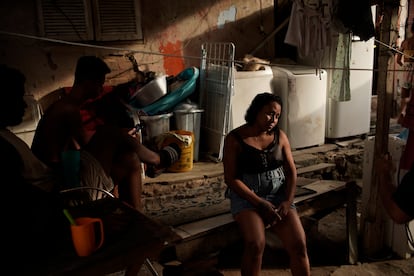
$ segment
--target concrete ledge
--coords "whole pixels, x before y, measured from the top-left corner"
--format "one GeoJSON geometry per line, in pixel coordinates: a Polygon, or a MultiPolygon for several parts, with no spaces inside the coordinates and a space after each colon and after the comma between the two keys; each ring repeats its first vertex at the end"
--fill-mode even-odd
{"type": "Polygon", "coordinates": [[[311,147],[303,149],[300,149],[292,151],[292,153],[294,157],[298,155],[305,154],[311,154],[322,153],[334,150],[338,148],[338,146],[334,144],[325,144],[319,146],[311,147]]]}
{"type": "Polygon", "coordinates": [[[186,181],[190,180],[201,179],[223,175],[224,172],[222,163],[208,162],[194,162],[192,171],[185,172],[181,172],[177,173],[165,172],[158,176],[154,178],[147,177],[143,180],[144,185],[156,183],[163,184],[167,184],[171,185],[173,183],[186,181]]]}

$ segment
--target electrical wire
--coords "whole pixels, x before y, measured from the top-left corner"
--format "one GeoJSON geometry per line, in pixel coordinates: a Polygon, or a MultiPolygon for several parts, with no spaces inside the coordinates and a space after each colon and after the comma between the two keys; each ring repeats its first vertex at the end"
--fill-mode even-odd
{"type": "Polygon", "coordinates": [[[69,45],[74,46],[75,46],[100,49],[118,51],[125,51],[133,53],[138,53],[152,55],[156,55],[170,57],[175,57],[179,58],[184,57],[188,59],[200,59],[200,57],[196,56],[187,56],[168,54],[161,53],[155,52],[145,51],[129,49],[125,48],[96,45],[86,43],[72,42],[61,40],[42,37],[38,37],[36,36],[18,33],[9,32],[0,30],[0,34],[15,36],[31,39],[39,40],[44,41],[69,45]]]}
{"type": "MultiPolygon", "coordinates": [[[[19,37],[36,40],[44,41],[54,43],[62,44],[79,47],[83,47],[99,49],[131,53],[135,53],[147,55],[152,55],[168,57],[198,60],[202,61],[202,57],[198,56],[194,56],[162,53],[150,51],[137,50],[125,48],[117,47],[113,47],[98,45],[89,44],[87,43],[73,42],[56,39],[41,37],[19,33],[17,33],[0,30],[0,34],[19,37]]],[[[341,70],[364,71],[369,71],[378,72],[382,69],[360,68],[351,68],[329,67],[325,67],[320,68],[316,68],[316,75],[319,69],[330,70],[341,70]]],[[[378,43],[396,52],[404,55],[404,53],[395,48],[384,43],[376,39],[373,39],[378,43]]],[[[212,58],[207,61],[222,62],[230,62],[230,59],[218,58],[212,58]]],[[[256,64],[262,65],[275,66],[286,66],[286,64],[270,63],[263,63],[257,62],[256,64]]],[[[232,60],[232,62],[244,64],[244,60],[232,60]]],[[[385,68],[384,71],[406,71],[402,69],[390,70],[385,68]]]]}

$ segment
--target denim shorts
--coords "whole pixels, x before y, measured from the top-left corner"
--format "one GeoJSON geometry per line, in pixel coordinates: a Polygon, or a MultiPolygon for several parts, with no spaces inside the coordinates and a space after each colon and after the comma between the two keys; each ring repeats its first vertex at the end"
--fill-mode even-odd
{"type": "MultiPolygon", "coordinates": [[[[237,194],[230,189],[229,188],[226,192],[226,197],[230,199],[231,211],[232,215],[234,216],[236,215],[243,210],[249,210],[256,209],[250,202],[242,198],[237,194]]],[[[285,192],[284,189],[280,189],[276,194],[271,194],[261,198],[265,199],[265,200],[269,201],[276,206],[279,206],[281,202],[283,202],[286,198],[285,192]]],[[[291,208],[295,210],[296,207],[294,203],[292,203],[291,208]]]]}

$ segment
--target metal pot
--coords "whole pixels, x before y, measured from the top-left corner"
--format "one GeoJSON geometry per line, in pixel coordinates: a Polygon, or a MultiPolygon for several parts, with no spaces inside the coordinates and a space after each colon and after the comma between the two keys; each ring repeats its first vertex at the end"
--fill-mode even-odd
{"type": "Polygon", "coordinates": [[[135,100],[137,107],[144,107],[153,103],[162,97],[167,94],[167,84],[166,75],[162,75],[157,77],[136,91],[131,97],[131,99],[135,99],[135,100]]]}
{"type": "Polygon", "coordinates": [[[167,114],[162,114],[150,116],[143,115],[139,116],[140,120],[144,123],[145,140],[148,140],[161,134],[169,131],[170,129],[170,117],[174,114],[172,113],[165,113],[167,114]]]}

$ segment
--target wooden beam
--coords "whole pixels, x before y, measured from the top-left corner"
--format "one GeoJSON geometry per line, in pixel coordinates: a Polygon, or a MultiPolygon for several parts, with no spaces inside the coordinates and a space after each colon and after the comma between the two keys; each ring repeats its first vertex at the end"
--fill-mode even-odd
{"type": "Polygon", "coordinates": [[[355,264],[359,261],[358,241],[357,212],[357,207],[356,198],[358,197],[359,191],[358,187],[355,181],[347,182],[347,193],[346,216],[347,238],[348,259],[348,263],[355,264]]]}
{"type": "MultiPolygon", "coordinates": [[[[374,164],[372,172],[372,179],[371,183],[365,183],[371,187],[367,205],[367,211],[363,227],[362,240],[362,248],[366,257],[374,257],[384,249],[385,225],[385,214],[379,194],[378,183],[378,177],[375,166],[375,160],[388,150],[388,143],[389,123],[391,115],[392,99],[392,91],[387,84],[389,63],[394,57],[391,51],[386,47],[380,44],[376,44],[379,48],[378,63],[377,92],[376,134],[375,136],[374,159],[374,164]]],[[[394,9],[391,5],[385,5],[383,11],[377,11],[384,15],[381,27],[380,36],[379,40],[388,46],[390,41],[391,20],[394,9]]]]}

